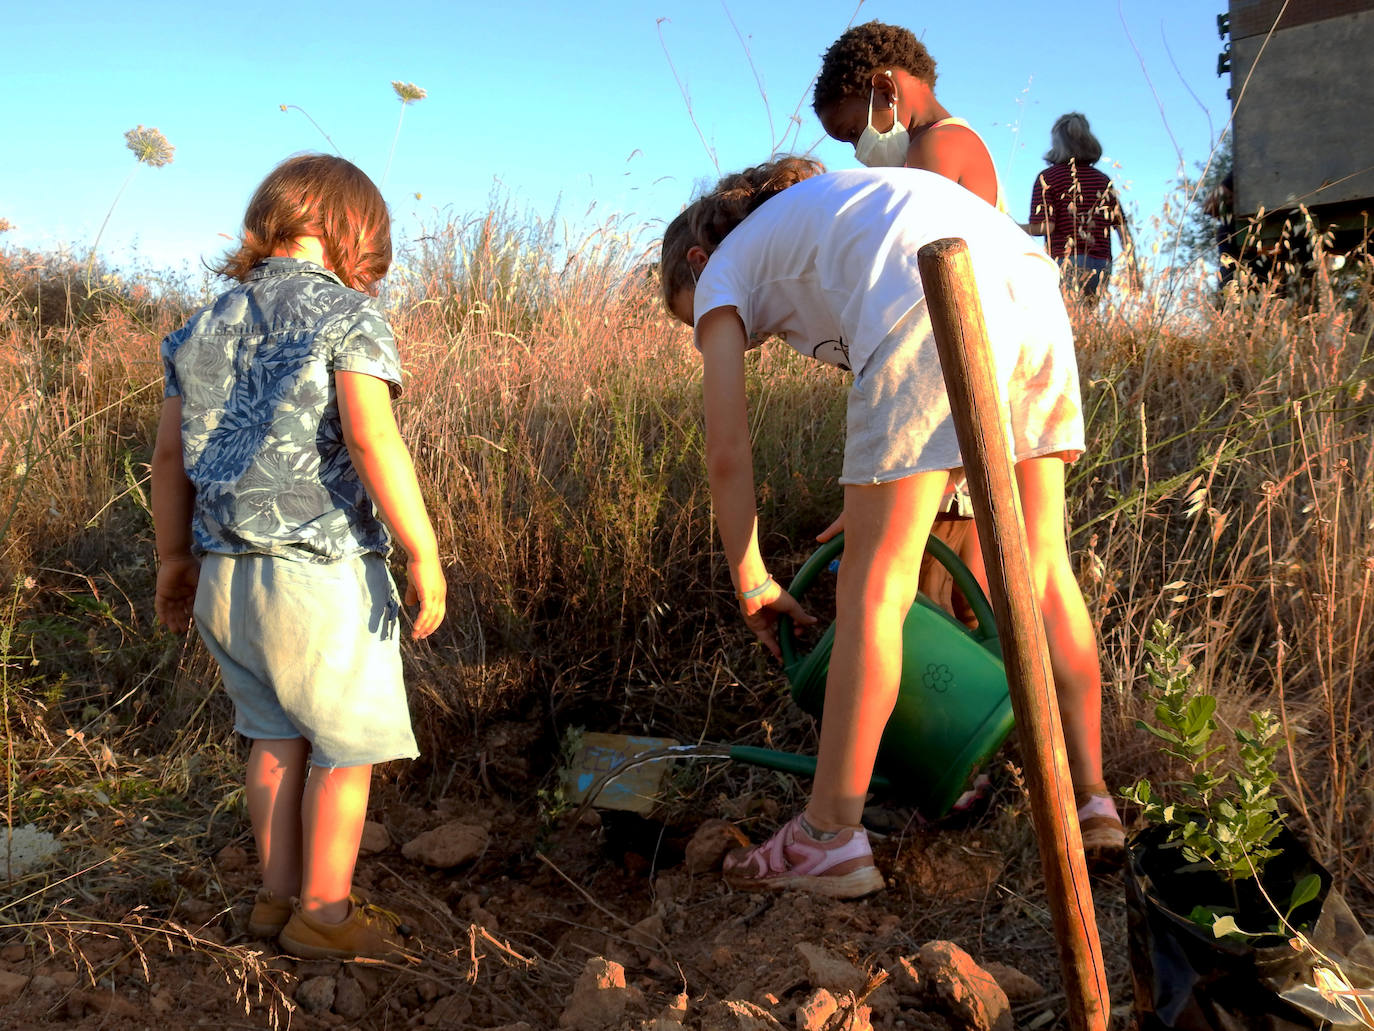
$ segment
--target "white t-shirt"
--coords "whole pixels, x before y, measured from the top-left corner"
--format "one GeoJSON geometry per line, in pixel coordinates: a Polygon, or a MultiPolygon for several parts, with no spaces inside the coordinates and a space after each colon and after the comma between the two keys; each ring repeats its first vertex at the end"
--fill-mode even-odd
{"type": "Polygon", "coordinates": [[[884,337],[925,299],[916,259],[919,247],[943,237],[966,239],[991,339],[1015,317],[1014,282],[1025,275],[1027,261],[1053,268],[1040,243],[971,192],[938,174],[909,168],[865,168],[823,174],[807,179],[770,198],[733,230],[710,257],[695,288],[694,319],[722,306],[735,306],[749,336],[778,334],[798,352],[859,373],[884,337]]]}

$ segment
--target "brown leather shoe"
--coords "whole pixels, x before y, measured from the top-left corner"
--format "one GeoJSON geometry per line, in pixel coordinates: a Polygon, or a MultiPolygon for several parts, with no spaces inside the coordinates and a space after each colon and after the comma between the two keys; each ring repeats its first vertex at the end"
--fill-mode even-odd
{"type": "Polygon", "coordinates": [[[248,933],[256,937],[267,938],[275,938],[287,923],[292,913],[290,900],[277,897],[268,889],[264,887],[259,890],[247,923],[248,933]]]}
{"type": "Polygon", "coordinates": [[[395,914],[352,895],[349,900],[349,913],[343,921],[333,924],[318,920],[303,909],[298,898],[291,899],[292,915],[277,938],[283,950],[299,958],[312,959],[349,959],[357,957],[398,960],[406,958],[405,940],[411,936],[411,929],[395,914]]]}

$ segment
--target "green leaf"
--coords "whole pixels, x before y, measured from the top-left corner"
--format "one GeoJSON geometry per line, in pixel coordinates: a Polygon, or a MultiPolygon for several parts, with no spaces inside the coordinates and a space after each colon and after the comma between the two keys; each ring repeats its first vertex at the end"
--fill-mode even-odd
{"type": "Polygon", "coordinates": [[[1288,913],[1290,914],[1299,907],[1317,898],[1321,887],[1321,878],[1314,873],[1306,876],[1300,880],[1294,888],[1292,895],[1289,901],[1288,913]]]}
{"type": "Polygon", "coordinates": [[[1216,918],[1211,927],[1214,937],[1219,939],[1229,934],[1249,936],[1248,932],[1245,932],[1239,928],[1233,916],[1225,915],[1216,918]]]}
{"type": "Polygon", "coordinates": [[[1184,711],[1186,733],[1196,734],[1205,729],[1210,732],[1208,725],[1216,708],[1216,699],[1210,695],[1198,695],[1189,701],[1184,711]]]}

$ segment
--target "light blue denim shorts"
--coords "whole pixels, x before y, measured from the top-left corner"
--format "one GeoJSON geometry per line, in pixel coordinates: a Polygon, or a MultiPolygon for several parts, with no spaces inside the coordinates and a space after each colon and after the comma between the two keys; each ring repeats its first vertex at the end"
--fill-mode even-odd
{"type": "Polygon", "coordinates": [[[312,745],[311,763],[328,768],[363,765],[419,755],[409,716],[400,656],[400,599],[383,557],[370,553],[352,559],[322,564],[263,555],[206,554],[202,560],[194,613],[199,632],[220,666],[224,685],[236,708],[235,729],[250,739],[306,738],[312,745]]]}

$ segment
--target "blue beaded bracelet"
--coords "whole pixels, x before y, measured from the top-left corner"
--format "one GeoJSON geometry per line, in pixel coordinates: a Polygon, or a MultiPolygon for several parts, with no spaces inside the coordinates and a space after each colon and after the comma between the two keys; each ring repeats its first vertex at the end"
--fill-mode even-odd
{"type": "Polygon", "coordinates": [[[764,582],[754,588],[744,592],[737,591],[737,597],[742,601],[751,600],[760,596],[775,582],[770,575],[764,582]]]}

